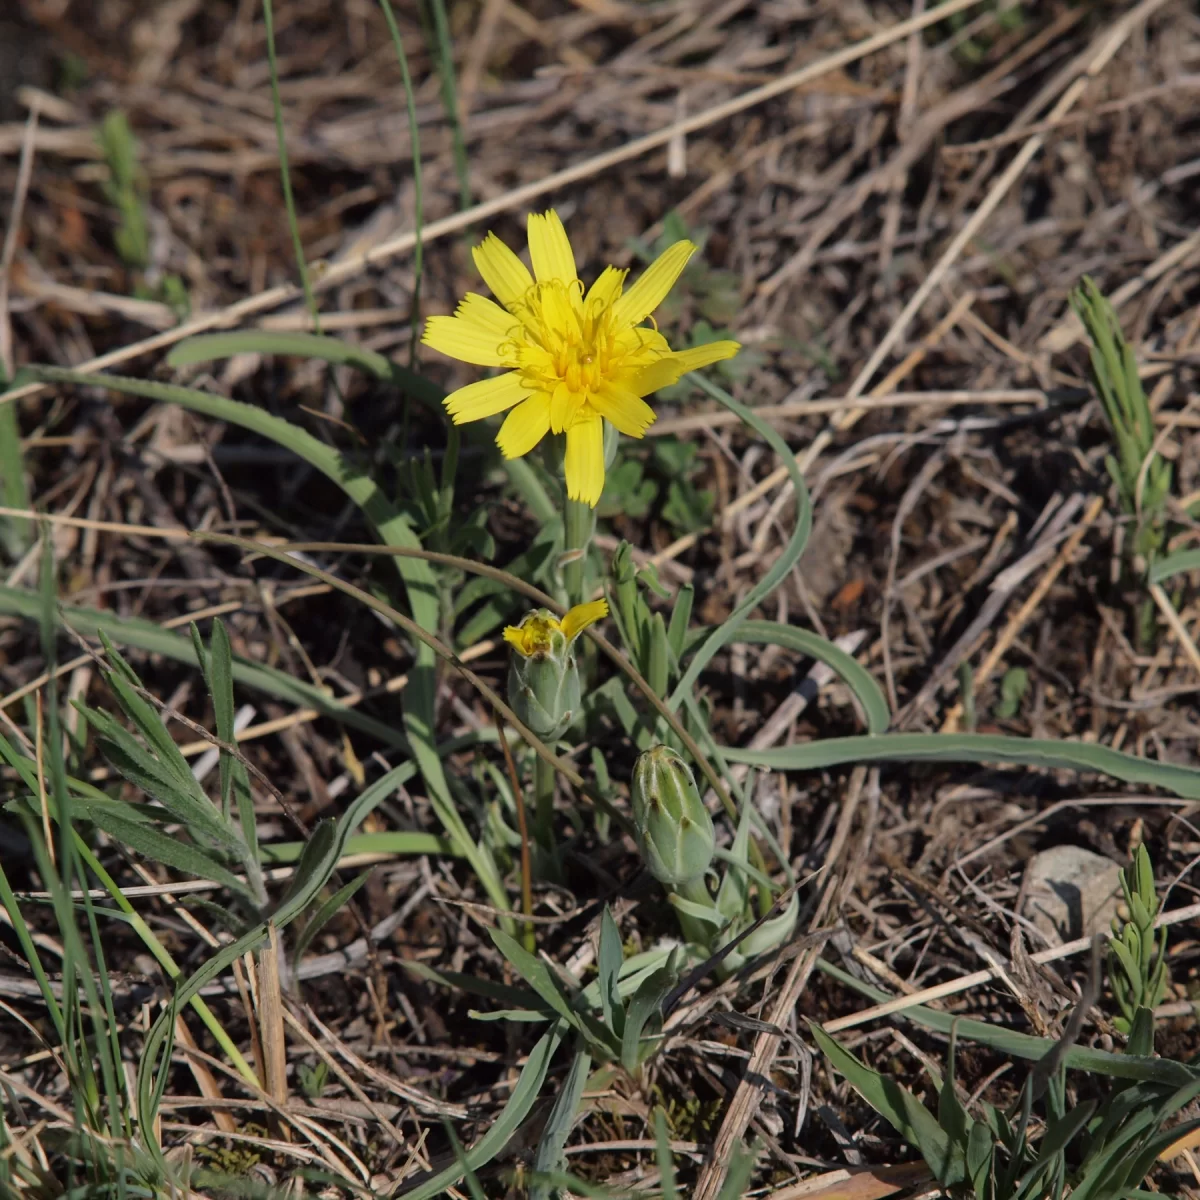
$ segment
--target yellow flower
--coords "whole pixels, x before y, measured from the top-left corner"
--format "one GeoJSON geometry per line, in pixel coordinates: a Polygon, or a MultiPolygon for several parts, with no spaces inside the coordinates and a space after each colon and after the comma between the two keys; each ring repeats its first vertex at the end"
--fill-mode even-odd
{"type": "Polygon", "coordinates": [[[510,656],[508,680],[509,703],[522,722],[541,739],[554,740],[562,736],[578,716],[581,706],[581,684],[573,647],[574,641],[586,627],[608,615],[607,601],[602,599],[571,608],[561,620],[547,609],[529,611],[519,625],[506,627],[503,636],[516,652],[510,656]]]}
{"type": "Polygon", "coordinates": [[[677,381],[684,373],[733,356],[740,347],[736,341],[720,341],[676,353],[655,327],[643,324],[671,289],[696,248],[689,240],[674,243],[625,291],[626,270],[608,266],[586,293],[577,275],[573,251],[556,211],[528,217],[528,239],[533,275],[512,250],[491,233],[472,251],[476,267],[500,304],[468,292],[453,316],[432,316],[426,323],[423,343],[450,356],[479,366],[507,368],[504,374],[467,385],[446,397],[447,410],[456,425],[507,412],[496,442],[507,459],[529,454],[547,433],[566,433],[565,473],[568,497],[595,506],[602,492],[605,475],[603,421],[638,439],[656,417],[642,397],[677,381]]]}
{"type": "Polygon", "coordinates": [[[590,602],[574,606],[564,616],[561,621],[547,610],[541,609],[530,612],[518,627],[508,626],[503,631],[503,638],[525,658],[547,655],[554,647],[554,633],[562,634],[567,649],[585,628],[608,615],[609,609],[605,599],[590,602]]]}

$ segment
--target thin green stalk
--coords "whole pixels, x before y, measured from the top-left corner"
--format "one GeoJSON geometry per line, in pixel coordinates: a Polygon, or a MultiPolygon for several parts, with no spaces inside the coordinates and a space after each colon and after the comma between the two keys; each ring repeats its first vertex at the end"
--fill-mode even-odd
{"type": "Polygon", "coordinates": [[[443,0],[429,0],[433,18],[438,64],[443,104],[451,125],[454,160],[460,189],[460,210],[471,208],[472,200],[468,171],[468,160],[459,111],[453,55],[453,43],[443,0]]]}
{"type": "MultiPolygon", "coordinates": [[[[420,315],[420,294],[423,272],[423,188],[419,130],[413,85],[403,41],[389,0],[379,0],[392,39],[401,73],[405,95],[411,150],[414,196],[414,281],[412,301],[412,329],[410,341],[410,367],[415,369],[417,360],[418,330],[420,315]]],[[[403,402],[405,445],[407,441],[409,399],[406,392],[403,402]]]]}
{"type": "Polygon", "coordinates": [[[540,848],[550,863],[557,863],[557,849],[554,837],[554,803],[557,773],[555,767],[539,756],[535,759],[534,774],[534,788],[535,808],[534,821],[535,837],[540,848]]]}
{"type": "Polygon", "coordinates": [[[281,175],[281,181],[290,234],[306,305],[314,323],[314,330],[320,335],[320,322],[318,308],[308,275],[306,261],[300,236],[291,182],[279,85],[274,30],[272,0],[263,0],[263,6],[268,62],[281,175]]]}
{"type": "MultiPolygon", "coordinates": [[[[30,509],[31,503],[25,476],[16,405],[12,403],[0,403],[0,496],[4,505],[9,508],[30,509]]],[[[4,518],[0,523],[0,547],[15,559],[31,544],[33,533],[32,522],[22,518],[4,518]]],[[[0,368],[0,385],[7,384],[0,368]]]]}
{"type": "Polygon", "coordinates": [[[585,571],[588,548],[595,528],[595,510],[583,502],[567,499],[565,511],[565,549],[561,560],[568,607],[583,603],[585,599],[585,571]]]}

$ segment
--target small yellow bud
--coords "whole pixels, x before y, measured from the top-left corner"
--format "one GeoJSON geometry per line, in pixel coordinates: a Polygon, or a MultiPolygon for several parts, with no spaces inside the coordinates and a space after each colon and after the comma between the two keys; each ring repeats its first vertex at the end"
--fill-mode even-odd
{"type": "Polygon", "coordinates": [[[577,717],[581,702],[581,689],[573,645],[584,628],[607,615],[607,601],[600,600],[574,607],[560,620],[547,609],[538,609],[527,613],[518,626],[505,627],[503,635],[514,651],[510,658],[508,685],[509,702],[519,718],[542,740],[554,740],[562,736],[577,717]]]}

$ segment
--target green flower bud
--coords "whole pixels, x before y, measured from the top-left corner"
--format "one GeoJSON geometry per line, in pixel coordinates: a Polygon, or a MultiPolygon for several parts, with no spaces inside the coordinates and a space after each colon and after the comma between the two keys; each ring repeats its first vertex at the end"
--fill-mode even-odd
{"type": "Polygon", "coordinates": [[[520,719],[535,735],[546,741],[556,740],[565,733],[579,713],[581,701],[581,686],[573,648],[574,642],[584,628],[607,614],[607,603],[602,600],[572,608],[561,621],[545,608],[528,612],[517,627],[506,627],[503,637],[512,647],[508,680],[508,701],[520,719]]]}
{"type": "Polygon", "coordinates": [[[636,838],[647,868],[665,886],[676,888],[703,877],[712,859],[714,850],[714,829],[710,816],[702,802],[690,769],[678,753],[664,745],[658,745],[643,753],[637,761],[633,772],[632,801],[636,838]]]}

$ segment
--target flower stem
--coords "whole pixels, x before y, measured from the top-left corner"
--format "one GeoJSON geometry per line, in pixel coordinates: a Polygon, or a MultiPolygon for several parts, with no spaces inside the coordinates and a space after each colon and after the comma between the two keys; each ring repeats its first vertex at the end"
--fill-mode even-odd
{"type": "Polygon", "coordinates": [[[558,861],[557,848],[554,837],[554,800],[556,785],[556,769],[539,757],[534,760],[534,791],[535,803],[534,824],[535,838],[542,855],[543,874],[558,875],[558,861]]]}
{"type": "MultiPolygon", "coordinates": [[[[678,909],[676,914],[685,938],[690,942],[710,949],[715,931],[706,923],[678,909]]],[[[682,898],[704,908],[711,909],[715,907],[714,901],[709,891],[705,878],[702,876],[686,882],[674,889],[682,898]]]]}
{"type": "Polygon", "coordinates": [[[567,499],[564,517],[565,546],[561,561],[568,606],[574,606],[584,602],[586,556],[595,525],[595,509],[583,502],[567,499]]]}

